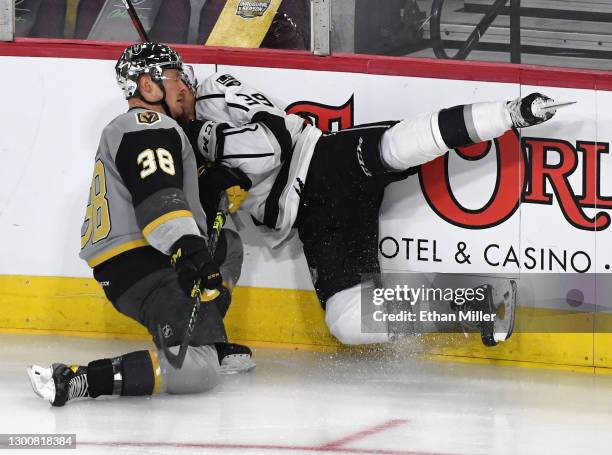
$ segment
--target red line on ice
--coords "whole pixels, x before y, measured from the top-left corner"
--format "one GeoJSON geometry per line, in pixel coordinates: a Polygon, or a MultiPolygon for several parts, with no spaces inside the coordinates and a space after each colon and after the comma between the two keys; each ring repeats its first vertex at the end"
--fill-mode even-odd
{"type": "Polygon", "coordinates": [[[397,426],[402,425],[408,422],[407,420],[399,419],[392,419],[380,424],[373,427],[369,428],[350,434],[349,435],[321,446],[323,448],[336,448],[366,437],[372,435],[382,432],[386,430],[397,426]]]}
{"type": "Polygon", "coordinates": [[[332,447],[325,446],[271,445],[243,444],[203,443],[159,442],[117,441],[78,441],[76,446],[108,446],[117,447],[121,446],[140,447],[156,447],[206,449],[232,449],[255,450],[280,450],[296,452],[323,453],[373,454],[374,455],[444,455],[439,453],[427,452],[421,452],[398,450],[372,449],[349,448],[332,446],[332,447]]]}

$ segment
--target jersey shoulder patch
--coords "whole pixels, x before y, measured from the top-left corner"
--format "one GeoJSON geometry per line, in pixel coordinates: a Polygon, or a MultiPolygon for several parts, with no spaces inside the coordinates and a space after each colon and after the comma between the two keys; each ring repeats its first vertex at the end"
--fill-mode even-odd
{"type": "Polygon", "coordinates": [[[136,113],[136,119],[138,124],[151,125],[161,121],[161,117],[160,117],[159,113],[152,111],[144,111],[136,113]]]}
{"type": "Polygon", "coordinates": [[[238,86],[242,85],[241,84],[241,82],[236,79],[231,75],[227,74],[226,74],[219,76],[215,81],[223,85],[227,87],[238,86]]]}

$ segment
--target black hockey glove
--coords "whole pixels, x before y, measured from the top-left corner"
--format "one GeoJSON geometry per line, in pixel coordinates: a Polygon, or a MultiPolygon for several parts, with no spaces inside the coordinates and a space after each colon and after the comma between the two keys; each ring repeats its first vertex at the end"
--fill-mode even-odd
{"type": "Polygon", "coordinates": [[[218,192],[237,186],[245,191],[249,191],[252,185],[251,179],[239,168],[232,168],[221,165],[215,165],[200,173],[200,183],[205,185],[210,189],[218,192]]]}
{"type": "Polygon", "coordinates": [[[252,186],[252,182],[244,172],[237,168],[232,168],[220,165],[215,165],[211,167],[202,169],[199,172],[200,199],[209,219],[210,217],[206,207],[216,207],[218,203],[218,197],[221,191],[226,191],[228,199],[229,205],[228,209],[230,213],[235,213],[248,196],[248,192],[252,186]]]}
{"type": "Polygon", "coordinates": [[[179,283],[184,292],[191,297],[195,282],[200,281],[200,290],[208,289],[212,290],[221,288],[222,284],[222,278],[218,267],[211,257],[204,238],[196,235],[185,235],[175,242],[170,251],[171,263],[178,275],[179,283]]]}

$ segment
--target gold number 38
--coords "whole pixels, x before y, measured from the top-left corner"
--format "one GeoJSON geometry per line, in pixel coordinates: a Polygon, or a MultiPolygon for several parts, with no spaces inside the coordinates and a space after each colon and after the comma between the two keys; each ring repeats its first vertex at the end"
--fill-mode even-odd
{"type": "Polygon", "coordinates": [[[158,148],[154,151],[151,149],[147,149],[141,152],[137,157],[137,163],[143,167],[140,173],[141,180],[158,171],[158,163],[161,170],[170,175],[175,175],[175,168],[172,156],[168,150],[162,148],[158,148]]]}
{"type": "Polygon", "coordinates": [[[105,170],[102,161],[98,160],[95,164],[94,173],[90,189],[90,198],[89,203],[86,209],[86,214],[83,226],[85,230],[81,237],[81,249],[86,245],[93,233],[92,244],[107,237],[111,229],[111,225],[108,201],[106,198],[107,187],[106,189],[105,170]]]}

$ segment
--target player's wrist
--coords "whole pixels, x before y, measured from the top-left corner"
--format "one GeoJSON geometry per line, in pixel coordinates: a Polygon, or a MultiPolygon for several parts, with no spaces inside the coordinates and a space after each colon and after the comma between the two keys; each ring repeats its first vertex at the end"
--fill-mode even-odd
{"type": "Polygon", "coordinates": [[[175,242],[171,249],[171,263],[178,275],[179,282],[183,291],[190,296],[196,282],[200,281],[200,289],[215,289],[221,286],[222,280],[218,266],[214,261],[210,254],[206,241],[203,237],[189,234],[183,236],[175,242]]]}

